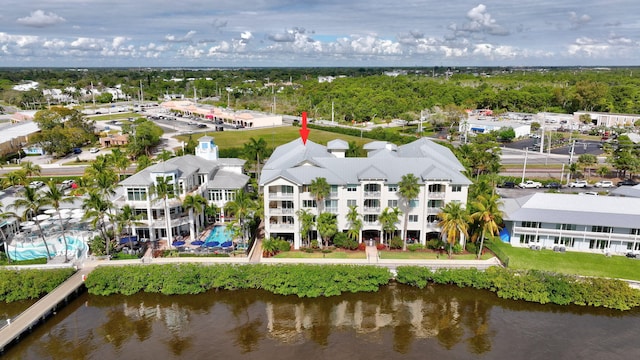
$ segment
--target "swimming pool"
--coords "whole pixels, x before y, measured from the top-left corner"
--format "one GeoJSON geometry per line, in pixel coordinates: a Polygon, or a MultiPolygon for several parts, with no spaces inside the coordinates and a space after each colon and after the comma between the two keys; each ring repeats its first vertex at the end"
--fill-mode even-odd
{"type": "Polygon", "coordinates": [[[225,226],[215,226],[210,232],[206,240],[205,241],[203,246],[212,247],[216,246],[220,246],[225,243],[232,242],[232,234],[227,230],[225,226]]]}

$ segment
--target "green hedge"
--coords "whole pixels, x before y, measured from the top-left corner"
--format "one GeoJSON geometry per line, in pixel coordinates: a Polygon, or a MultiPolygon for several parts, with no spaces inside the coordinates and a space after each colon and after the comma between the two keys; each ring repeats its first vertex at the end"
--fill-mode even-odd
{"type": "Polygon", "coordinates": [[[9,302],[31,299],[36,299],[50,292],[67,279],[76,271],[71,268],[61,269],[46,270],[38,269],[16,270],[8,270],[4,269],[0,270],[0,301],[9,302]]]}
{"type": "Polygon", "coordinates": [[[462,287],[471,287],[479,289],[485,289],[495,292],[500,298],[536,302],[543,304],[550,303],[565,305],[573,304],[627,310],[640,305],[640,291],[629,287],[627,283],[619,280],[598,278],[581,278],[573,276],[544,272],[535,270],[521,271],[492,267],[483,272],[476,269],[440,269],[434,272],[427,268],[412,266],[397,267],[397,275],[396,280],[401,283],[423,288],[429,283],[444,284],[452,284],[462,287]]]}
{"type": "Polygon", "coordinates": [[[95,295],[107,295],[118,294],[131,295],[139,292],[160,293],[167,295],[182,294],[197,294],[213,289],[260,289],[281,295],[295,295],[302,297],[334,296],[346,292],[377,291],[381,285],[387,284],[391,277],[389,269],[371,266],[337,265],[307,265],[303,264],[281,265],[244,265],[222,264],[211,265],[193,264],[171,264],[169,265],[136,265],[117,267],[100,267],[90,273],[85,282],[89,292],[95,295]]]}

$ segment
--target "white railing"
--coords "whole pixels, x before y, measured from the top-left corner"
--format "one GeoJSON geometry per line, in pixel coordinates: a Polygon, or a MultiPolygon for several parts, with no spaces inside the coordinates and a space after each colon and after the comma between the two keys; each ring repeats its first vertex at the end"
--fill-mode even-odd
{"type": "Polygon", "coordinates": [[[274,223],[269,224],[269,226],[270,230],[292,230],[294,227],[294,225],[292,224],[274,223]]]}
{"type": "Polygon", "coordinates": [[[427,210],[427,214],[432,215],[433,215],[437,214],[441,212],[441,208],[437,207],[428,207],[427,210]]]}
{"type": "Polygon", "coordinates": [[[293,199],[294,196],[293,193],[272,192],[269,192],[268,195],[269,195],[269,199],[293,199]]]}
{"type": "Polygon", "coordinates": [[[640,241],[640,236],[638,235],[619,233],[611,232],[613,233],[603,232],[582,231],[574,230],[567,230],[544,228],[539,228],[521,227],[515,226],[513,232],[526,235],[543,235],[563,237],[576,237],[587,238],[597,240],[635,241],[640,241]]]}
{"type": "Polygon", "coordinates": [[[428,195],[429,198],[432,199],[444,199],[446,194],[445,192],[429,192],[428,195]]]}
{"type": "Polygon", "coordinates": [[[381,208],[379,207],[366,207],[366,205],[363,209],[364,212],[369,213],[375,213],[377,214],[381,212],[381,208]]]}
{"type": "Polygon", "coordinates": [[[294,209],[288,208],[269,208],[269,214],[274,215],[280,215],[284,214],[289,215],[294,214],[294,209]]]}
{"type": "Polygon", "coordinates": [[[381,192],[379,191],[365,191],[364,193],[364,197],[375,197],[377,198],[381,196],[381,192]]]}

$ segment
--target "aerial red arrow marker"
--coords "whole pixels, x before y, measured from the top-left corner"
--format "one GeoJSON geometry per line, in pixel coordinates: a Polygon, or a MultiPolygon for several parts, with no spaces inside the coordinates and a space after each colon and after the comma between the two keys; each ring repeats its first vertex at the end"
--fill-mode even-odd
{"type": "Polygon", "coordinates": [[[306,145],[306,141],[307,141],[310,130],[307,127],[307,114],[306,112],[302,112],[302,123],[300,131],[300,134],[304,145],[306,145]]]}

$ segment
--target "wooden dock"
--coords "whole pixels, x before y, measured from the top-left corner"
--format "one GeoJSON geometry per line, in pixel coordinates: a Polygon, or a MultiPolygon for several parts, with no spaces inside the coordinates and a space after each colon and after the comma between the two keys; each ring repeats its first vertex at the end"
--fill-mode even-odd
{"type": "Polygon", "coordinates": [[[45,320],[50,316],[53,315],[61,303],[68,301],[69,297],[80,290],[86,277],[94,268],[86,268],[77,272],[51,292],[39,300],[34,304],[15,318],[7,325],[0,329],[0,355],[4,352],[5,348],[21,338],[23,334],[28,333],[41,322],[45,320]]]}

